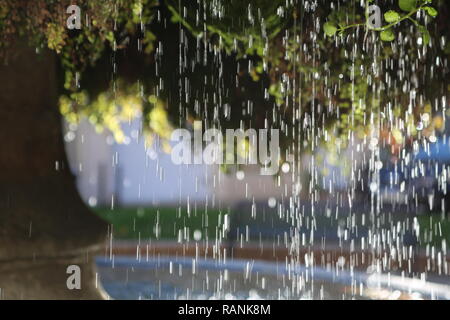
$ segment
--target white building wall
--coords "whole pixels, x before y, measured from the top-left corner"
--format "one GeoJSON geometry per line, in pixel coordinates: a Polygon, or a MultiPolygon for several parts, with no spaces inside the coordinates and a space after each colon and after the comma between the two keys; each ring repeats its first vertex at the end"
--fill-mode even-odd
{"type": "Polygon", "coordinates": [[[194,201],[204,201],[210,192],[206,182],[208,172],[211,168],[201,165],[178,166],[173,164],[169,155],[162,152],[156,147],[145,150],[145,143],[139,133],[141,121],[137,119],[129,124],[123,124],[123,129],[128,139],[127,144],[116,144],[108,133],[98,134],[90,123],[86,120],[81,121],[75,130],[69,130],[75,128],[66,124],[65,140],[70,166],[77,179],[77,184],[82,198],[91,205],[109,206],[114,205],[130,206],[143,205],[185,205],[187,200],[194,201]]]}

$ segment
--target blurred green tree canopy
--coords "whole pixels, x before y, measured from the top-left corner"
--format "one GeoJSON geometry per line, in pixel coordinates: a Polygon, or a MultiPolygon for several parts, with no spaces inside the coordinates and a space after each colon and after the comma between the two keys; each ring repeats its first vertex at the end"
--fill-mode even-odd
{"type": "Polygon", "coordinates": [[[120,123],[142,115],[143,127],[150,144],[154,133],[168,139],[172,127],[189,127],[195,119],[201,119],[207,127],[226,128],[255,128],[272,127],[281,129],[283,154],[299,154],[325,144],[331,149],[339,149],[355,138],[366,139],[375,130],[387,130],[386,142],[403,145],[412,137],[422,134],[430,135],[443,128],[443,121],[433,120],[433,115],[445,109],[449,92],[449,0],[392,0],[384,1],[362,0],[225,0],[104,0],[100,1],[40,0],[0,0],[0,53],[5,62],[14,53],[14,43],[26,38],[38,53],[50,49],[58,55],[62,70],[60,110],[69,122],[77,122],[85,116],[100,130],[108,128],[119,143],[125,139],[120,123]],[[72,4],[80,6],[82,14],[82,30],[70,30],[66,27],[67,7],[72,4]],[[381,7],[383,25],[379,29],[368,24],[371,4],[381,7]],[[426,113],[431,120],[422,121],[426,113]]]}

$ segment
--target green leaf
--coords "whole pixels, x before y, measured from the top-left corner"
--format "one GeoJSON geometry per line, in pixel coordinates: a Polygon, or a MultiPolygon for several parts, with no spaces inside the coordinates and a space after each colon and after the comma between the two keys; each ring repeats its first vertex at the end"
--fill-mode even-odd
{"type": "Polygon", "coordinates": [[[336,33],[338,29],[337,28],[334,24],[330,22],[326,22],[323,26],[323,29],[326,35],[330,37],[334,36],[336,33]]]}
{"type": "Polygon", "coordinates": [[[426,27],[422,26],[419,26],[418,28],[422,35],[423,43],[426,46],[430,43],[431,39],[430,33],[429,32],[426,27]]]}
{"type": "Polygon", "coordinates": [[[384,19],[385,17],[386,22],[391,23],[392,23],[396,22],[400,20],[400,14],[395,11],[391,10],[384,14],[384,19]]]}
{"type": "Polygon", "coordinates": [[[385,30],[380,33],[380,37],[382,41],[384,41],[389,42],[394,40],[395,38],[395,36],[391,29],[387,29],[389,30],[385,30]]]}
{"type": "Polygon", "coordinates": [[[422,10],[425,10],[429,16],[434,17],[435,17],[438,15],[438,11],[435,8],[427,6],[422,8],[424,9],[422,10]]]}
{"type": "Polygon", "coordinates": [[[399,0],[399,6],[403,11],[410,12],[415,9],[417,4],[417,0],[399,0]]]}

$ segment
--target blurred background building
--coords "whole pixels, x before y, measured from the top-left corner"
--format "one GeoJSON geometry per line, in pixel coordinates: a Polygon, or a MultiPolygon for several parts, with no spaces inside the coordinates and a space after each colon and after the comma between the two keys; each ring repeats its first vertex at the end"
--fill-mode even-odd
{"type": "Polygon", "coordinates": [[[146,150],[144,140],[140,138],[140,130],[141,120],[137,119],[129,124],[124,124],[123,129],[126,135],[125,143],[117,144],[108,132],[98,134],[92,125],[86,120],[81,121],[76,128],[66,124],[65,142],[72,171],[77,178],[77,184],[81,195],[85,202],[92,206],[135,206],[146,205],[150,206],[179,204],[187,199],[196,200],[203,200],[211,193],[206,182],[209,170],[206,166],[198,165],[175,166],[171,161],[170,155],[163,152],[156,146],[146,150]]]}

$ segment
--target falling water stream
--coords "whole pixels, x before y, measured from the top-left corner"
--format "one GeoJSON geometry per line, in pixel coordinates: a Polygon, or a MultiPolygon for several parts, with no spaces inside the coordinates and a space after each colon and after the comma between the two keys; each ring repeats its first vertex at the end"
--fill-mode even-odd
{"type": "MultiPolygon", "coordinates": [[[[221,0],[197,0],[195,7],[169,0],[178,16],[175,26],[178,39],[158,39],[155,44],[152,88],[141,85],[138,90],[142,96],[170,104],[166,109],[176,127],[189,128],[194,136],[199,122],[204,130],[247,129],[279,131],[280,170],[271,177],[261,177],[253,166],[212,164],[198,180],[213,191],[201,201],[180,197],[178,210],[187,210],[189,216],[196,207],[221,209],[222,214],[213,237],[193,238],[180,221],[174,231],[180,251],[166,253],[155,232],[154,239],[140,239],[132,257],[114,253],[117,241],[113,229],[110,235],[110,248],[98,261],[98,274],[102,288],[113,298],[128,299],[449,299],[450,287],[447,243],[440,224],[448,220],[445,197],[450,163],[433,158],[439,148],[450,148],[446,126],[448,99],[448,55],[442,55],[447,44],[446,35],[435,34],[429,45],[424,45],[426,35],[418,33],[413,23],[396,31],[396,38],[391,42],[381,41],[379,33],[360,25],[332,37],[325,36],[322,25],[346,9],[348,25],[364,16],[365,1],[341,1],[285,0],[270,4],[257,1],[238,6],[243,11],[237,16],[234,7],[221,0]],[[242,191],[240,205],[227,205],[219,196],[234,187],[242,191]],[[439,213],[429,217],[427,228],[421,225],[429,211],[439,213]],[[266,187],[270,190],[265,198],[256,196],[266,187]],[[430,79],[441,79],[441,84],[433,87],[430,79]],[[172,64],[176,73],[166,74],[172,64]]],[[[146,144],[147,154],[167,147],[167,139],[161,136],[146,144]]],[[[158,11],[155,23],[163,29],[170,22],[158,11]]],[[[421,23],[433,24],[422,11],[413,16],[421,23]]],[[[164,168],[157,165],[155,175],[164,180],[164,168]]],[[[203,141],[199,150],[193,150],[193,158],[208,145],[203,141]]],[[[156,121],[150,124],[155,132],[162,122],[156,121]]],[[[243,146],[247,163],[251,152],[243,146]]],[[[215,152],[220,154],[223,145],[216,146],[215,152]]],[[[395,8],[396,0],[387,3],[395,8]]],[[[158,230],[157,221],[152,229],[158,230]]]]}

